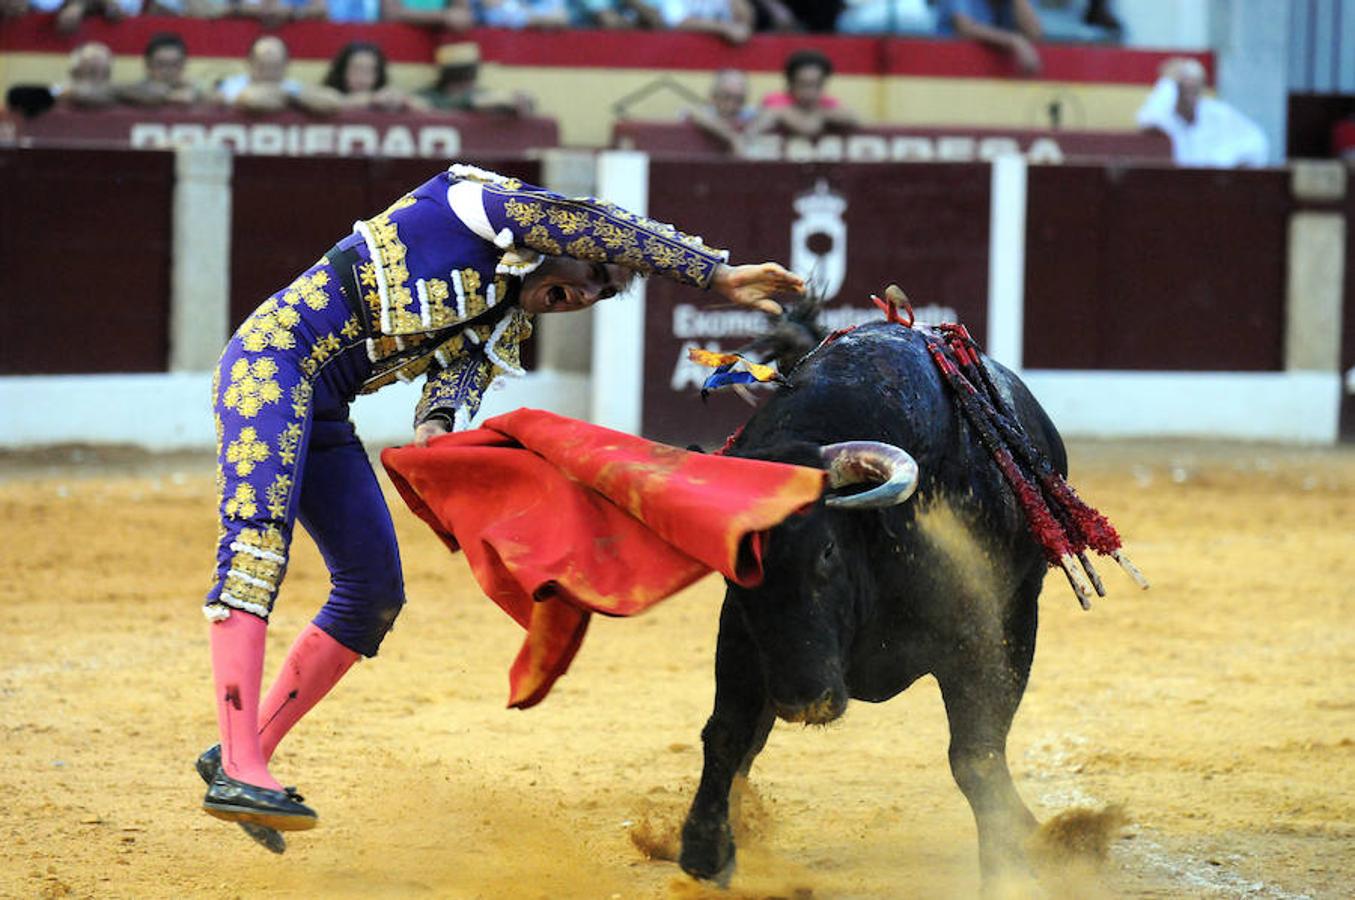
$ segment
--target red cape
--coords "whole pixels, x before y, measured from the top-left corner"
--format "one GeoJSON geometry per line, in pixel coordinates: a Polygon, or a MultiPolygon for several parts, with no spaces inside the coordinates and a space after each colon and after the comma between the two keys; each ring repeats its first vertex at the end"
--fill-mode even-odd
{"type": "Polygon", "coordinates": [[[745,587],[761,583],[764,532],[822,495],[825,473],[817,469],[690,452],[542,411],[522,409],[486,421],[481,429],[436,438],[427,446],[384,449],[380,457],[403,500],[454,551],[462,549],[482,590],[529,632],[510,672],[510,706],[525,708],[538,703],[566,670],[582,642],[591,612],[620,616],[636,615],[714,570],[745,587]]]}

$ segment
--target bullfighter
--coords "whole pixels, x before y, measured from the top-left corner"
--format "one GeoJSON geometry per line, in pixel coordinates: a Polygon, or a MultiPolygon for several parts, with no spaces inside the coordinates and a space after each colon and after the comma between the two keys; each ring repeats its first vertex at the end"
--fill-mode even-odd
{"type": "Polygon", "coordinates": [[[775,312],[774,294],[803,292],[803,280],[776,263],[734,265],[700,239],[600,200],[570,198],[475,167],[455,164],[363,222],[284,290],[263,302],[232,336],[220,360],[213,388],[218,451],[219,528],[215,578],[206,598],[220,742],[199,756],[196,768],[208,785],[202,807],[216,817],[237,823],[275,853],[286,847],[279,832],[312,828],[317,813],[271,775],[267,763],[284,735],[335,685],[359,657],[373,657],[405,601],[395,531],[378,483],[348,415],[351,400],[396,381],[427,378],[414,415],[415,443],[469,424],[492,381],[521,372],[520,350],[537,314],[580,310],[623,291],[635,273],[658,275],[713,292],[739,304],[775,312]],[[333,580],[328,600],[294,643],[274,685],[260,703],[266,625],[287,566],[293,522],[299,519],[321,552],[333,580]]]}

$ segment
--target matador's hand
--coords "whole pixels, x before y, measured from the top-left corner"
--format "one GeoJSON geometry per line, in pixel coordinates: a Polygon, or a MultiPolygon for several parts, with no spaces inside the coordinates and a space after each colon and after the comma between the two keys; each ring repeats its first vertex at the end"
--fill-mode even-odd
{"type": "Polygon", "coordinates": [[[787,293],[802,294],[805,289],[804,279],[773,261],[757,265],[719,266],[711,280],[710,289],[739,305],[748,306],[773,315],[782,313],[781,306],[773,299],[776,294],[787,293]]]}
{"type": "Polygon", "coordinates": [[[414,444],[418,446],[426,446],[431,438],[451,432],[445,420],[441,418],[433,418],[419,424],[414,431],[414,444]]]}

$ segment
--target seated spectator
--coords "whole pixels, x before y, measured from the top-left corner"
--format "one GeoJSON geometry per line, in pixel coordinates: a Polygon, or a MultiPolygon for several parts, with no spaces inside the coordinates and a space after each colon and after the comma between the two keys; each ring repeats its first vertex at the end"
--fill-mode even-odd
{"type": "Polygon", "coordinates": [[[435,83],[417,95],[432,108],[447,111],[488,112],[530,116],[534,110],[534,100],[524,92],[497,92],[478,86],[479,48],[474,42],[461,42],[442,45],[435,53],[435,59],[439,66],[439,76],[435,83]]]}
{"type": "Polygon", "coordinates": [[[475,19],[470,0],[381,0],[383,20],[425,27],[440,28],[455,32],[466,31],[474,26],[475,19]]]}
{"type": "Polygon", "coordinates": [[[933,33],[936,29],[936,14],[926,0],[847,0],[845,7],[837,21],[837,29],[840,33],[853,34],[882,34],[887,33],[904,34],[933,33]]]}
{"type": "Polygon", "coordinates": [[[1159,79],[1138,112],[1137,121],[1140,128],[1161,130],[1171,140],[1174,163],[1183,166],[1214,167],[1263,166],[1267,163],[1268,141],[1258,125],[1226,103],[1203,95],[1206,72],[1198,60],[1187,58],[1173,58],[1164,63],[1159,79]]]}
{"type": "Polygon", "coordinates": [[[77,47],[72,51],[69,61],[67,82],[52,87],[51,92],[58,106],[77,109],[92,109],[108,107],[116,103],[117,99],[111,80],[112,54],[108,46],[97,42],[87,42],[77,47]]]}
{"type": "Polygon", "coordinates": [[[775,132],[789,136],[816,137],[829,132],[848,131],[858,126],[858,119],[835,98],[825,92],[827,81],[833,70],[831,60],[816,50],[805,49],[791,53],[785,65],[787,91],[768,95],[764,98],[761,112],[745,133],[752,135],[775,132]]]}
{"type": "Polygon", "coordinates": [[[641,18],[642,23],[651,28],[701,32],[715,35],[732,44],[741,44],[751,37],[754,17],[750,0],[642,0],[632,0],[632,4],[641,18]]]}
{"type": "Polygon", "coordinates": [[[426,103],[387,83],[387,59],[379,47],[369,42],[351,42],[342,48],[332,61],[323,84],[338,93],[340,107],[344,109],[372,109],[390,112],[427,109],[426,103]]]}
{"type": "Polygon", "coordinates": [[[203,92],[185,78],[187,50],[183,39],[176,33],[162,32],[151,37],[144,50],[145,77],[140,81],[117,88],[118,99],[125,103],[141,106],[190,106],[203,101],[203,92]]]}
{"type": "Polygon", "coordinates": [[[141,0],[66,0],[60,4],[44,3],[33,3],[34,8],[41,11],[57,10],[56,28],[67,33],[75,32],[86,16],[100,14],[110,21],[116,22],[128,16],[136,16],[141,10],[141,0]]]}
{"type": "Polygon", "coordinates": [[[286,76],[289,58],[286,46],[280,38],[269,34],[256,39],[251,46],[247,62],[248,71],[226,78],[219,83],[216,90],[219,101],[236,109],[253,113],[277,112],[293,107],[317,114],[328,114],[338,110],[338,97],[329,89],[311,89],[286,76]]]}
{"type": "Polygon", "coordinates": [[[1008,55],[1022,74],[1035,75],[1042,69],[1042,62],[1034,43],[1042,37],[1042,31],[1039,19],[1029,0],[939,0],[937,7],[937,31],[944,35],[956,35],[983,43],[1008,55]]]}
{"type": "Polygon", "coordinates": [[[569,25],[569,10],[565,0],[479,0],[480,24],[491,27],[514,29],[526,29],[530,28],[549,29],[563,28],[569,25]]]}
{"type": "Polygon", "coordinates": [[[0,0],[0,21],[7,19],[20,17],[28,13],[30,9],[30,4],[29,0],[0,0]]]}
{"type": "Polygon", "coordinates": [[[747,76],[742,71],[734,69],[722,69],[715,74],[710,93],[710,104],[692,109],[687,116],[691,122],[732,150],[739,151],[744,132],[756,117],[756,113],[747,103],[749,88],[747,76]]]}

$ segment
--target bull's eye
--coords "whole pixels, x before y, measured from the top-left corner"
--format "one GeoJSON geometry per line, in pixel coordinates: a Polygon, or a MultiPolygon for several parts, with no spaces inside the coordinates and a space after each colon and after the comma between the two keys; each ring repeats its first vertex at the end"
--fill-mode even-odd
{"type": "Polygon", "coordinates": [[[821,559],[824,563],[830,561],[834,555],[836,550],[835,543],[831,540],[825,541],[825,543],[821,552],[821,559]]]}

